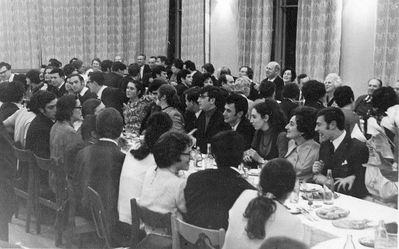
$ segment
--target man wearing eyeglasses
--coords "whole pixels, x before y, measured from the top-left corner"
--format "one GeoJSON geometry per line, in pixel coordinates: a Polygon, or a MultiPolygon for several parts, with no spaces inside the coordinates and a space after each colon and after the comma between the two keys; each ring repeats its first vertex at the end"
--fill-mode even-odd
{"type": "Polygon", "coordinates": [[[9,81],[7,82],[18,81],[26,85],[26,79],[25,75],[21,74],[15,74],[11,72],[11,65],[5,62],[0,62],[0,82],[9,81]]]}

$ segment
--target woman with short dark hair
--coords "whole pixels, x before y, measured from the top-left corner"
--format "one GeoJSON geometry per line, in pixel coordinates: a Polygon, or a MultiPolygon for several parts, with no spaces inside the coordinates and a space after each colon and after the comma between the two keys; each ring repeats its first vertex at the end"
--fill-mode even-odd
{"type": "Polygon", "coordinates": [[[176,90],[173,86],[166,84],[164,84],[159,87],[158,92],[157,101],[156,99],[156,104],[161,107],[162,112],[164,112],[168,114],[171,118],[173,122],[173,129],[177,131],[185,132],[184,127],[184,118],[183,116],[177,108],[178,108],[180,101],[176,90]]]}
{"type": "Polygon", "coordinates": [[[273,159],[266,164],[261,171],[259,185],[259,191],[253,190],[244,190],[229,212],[229,225],[227,231],[223,248],[229,249],[242,248],[258,248],[266,239],[277,236],[286,236],[293,239],[303,240],[304,230],[302,223],[298,218],[290,214],[287,209],[283,204],[294,188],[296,179],[296,174],[291,163],[285,159],[273,159]]]}
{"type": "Polygon", "coordinates": [[[310,107],[305,106],[294,109],[293,114],[289,122],[286,126],[287,134],[287,138],[290,139],[288,146],[288,151],[285,158],[293,164],[296,174],[299,179],[306,180],[312,177],[312,166],[315,161],[318,160],[320,145],[312,139],[315,137],[316,115],[316,109],[310,107]]]}

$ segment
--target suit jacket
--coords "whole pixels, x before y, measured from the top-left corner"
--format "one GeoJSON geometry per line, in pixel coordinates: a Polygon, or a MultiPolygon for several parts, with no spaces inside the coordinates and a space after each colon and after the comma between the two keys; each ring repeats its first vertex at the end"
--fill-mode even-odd
{"type": "Polygon", "coordinates": [[[76,157],[75,164],[76,173],[72,178],[72,182],[74,189],[74,193],[78,203],[82,205],[87,210],[88,206],[87,191],[87,186],[91,187],[98,192],[101,197],[105,211],[105,216],[108,220],[108,224],[110,224],[109,231],[114,232],[119,223],[119,217],[117,207],[117,203],[119,186],[119,182],[121,171],[125,156],[120,150],[116,144],[108,141],[98,141],[96,144],[90,145],[80,150],[76,157]]]}
{"type": "Polygon", "coordinates": [[[207,144],[210,143],[212,137],[221,131],[232,129],[229,125],[224,122],[224,119],[222,113],[217,110],[215,110],[215,111],[210,118],[207,128],[205,130],[205,126],[206,120],[205,113],[206,112],[202,111],[197,120],[196,127],[198,129],[195,134],[195,136],[197,140],[197,144],[200,148],[201,153],[206,153],[207,151],[207,144]]]}
{"type": "Polygon", "coordinates": [[[365,117],[371,113],[368,113],[372,111],[371,98],[370,96],[366,94],[367,95],[362,95],[358,97],[355,103],[354,110],[360,117],[365,117]]]}
{"type": "Polygon", "coordinates": [[[104,74],[105,82],[104,80],[104,85],[106,85],[110,87],[116,88],[120,88],[120,87],[122,84],[123,76],[117,73],[113,72],[109,72],[104,74]]]}
{"type": "Polygon", "coordinates": [[[282,91],[284,86],[284,82],[282,78],[279,76],[277,76],[274,81],[273,81],[276,87],[275,98],[276,100],[280,100],[281,101],[283,97],[282,96],[282,91]]]}
{"type": "Polygon", "coordinates": [[[48,85],[48,89],[47,90],[55,94],[57,97],[58,98],[68,93],[65,87],[65,83],[63,83],[63,85],[59,88],[55,87],[51,85],[48,85]]]}
{"type": "Polygon", "coordinates": [[[250,121],[246,118],[244,116],[237,127],[236,132],[240,134],[244,139],[244,149],[246,150],[250,148],[254,136],[255,130],[250,121]]]}
{"type": "Polygon", "coordinates": [[[149,86],[149,80],[152,76],[152,71],[148,64],[145,64],[144,66],[143,73],[142,77],[140,73],[140,78],[146,88],[147,87],[149,86]]]}
{"type": "Polygon", "coordinates": [[[350,137],[348,132],[345,138],[334,152],[330,149],[331,142],[327,141],[321,143],[319,155],[319,159],[324,161],[325,165],[322,172],[325,176],[328,168],[332,170],[333,178],[342,177],[353,175],[357,176],[351,190],[347,191],[340,190],[339,192],[361,198],[365,197],[368,193],[368,192],[365,186],[365,168],[361,165],[367,162],[369,154],[368,149],[365,144],[356,139],[350,137]]]}
{"type": "Polygon", "coordinates": [[[280,101],[282,102],[279,104],[281,108],[285,114],[288,120],[290,118],[293,110],[297,107],[298,107],[298,104],[293,102],[290,99],[284,98],[280,101]]]}
{"type": "Polygon", "coordinates": [[[229,168],[221,168],[219,169],[209,169],[191,174],[188,178],[186,186],[184,190],[184,196],[186,201],[187,213],[185,219],[188,223],[205,228],[216,229],[222,228],[227,229],[228,225],[228,217],[230,209],[236,200],[245,189],[256,189],[244,179],[241,177],[239,173],[233,169],[229,168]]]}
{"type": "Polygon", "coordinates": [[[194,112],[190,111],[185,111],[184,116],[185,124],[185,128],[186,132],[190,132],[192,130],[196,127],[196,124],[197,118],[194,112]]]}
{"type": "Polygon", "coordinates": [[[104,89],[102,93],[101,100],[107,108],[108,107],[112,107],[119,111],[123,118],[123,112],[122,108],[123,108],[124,95],[122,91],[118,88],[117,88],[108,87],[104,89]]]}
{"type": "Polygon", "coordinates": [[[17,81],[21,83],[22,83],[25,87],[27,83],[26,82],[26,78],[25,74],[14,74],[14,76],[13,81],[17,81]]]}
{"type": "Polygon", "coordinates": [[[197,71],[193,74],[193,77],[192,86],[196,86],[203,87],[203,74],[201,72],[197,71]]]}
{"type": "Polygon", "coordinates": [[[50,144],[49,146],[50,138],[50,131],[53,124],[53,121],[46,117],[40,113],[33,119],[31,123],[27,132],[26,139],[26,144],[25,148],[31,150],[35,154],[41,157],[46,158],[50,158],[50,144]]]}
{"type": "Polygon", "coordinates": [[[80,101],[81,105],[88,99],[93,98],[97,98],[97,95],[94,93],[93,93],[88,89],[84,94],[83,96],[79,94],[78,93],[78,98],[80,101]]]}

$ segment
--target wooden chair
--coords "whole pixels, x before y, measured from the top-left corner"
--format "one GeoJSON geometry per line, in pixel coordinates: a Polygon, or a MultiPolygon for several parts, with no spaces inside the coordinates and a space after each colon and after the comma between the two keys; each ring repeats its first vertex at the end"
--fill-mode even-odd
{"type": "Polygon", "coordinates": [[[173,249],[178,249],[182,248],[181,245],[180,237],[184,238],[188,242],[192,244],[196,243],[200,237],[205,235],[209,240],[213,246],[216,246],[221,249],[224,243],[225,235],[225,230],[221,228],[221,229],[217,230],[207,229],[192,225],[185,222],[178,218],[175,213],[171,217],[173,246],[173,249]]]}
{"type": "MultiPolygon", "coordinates": [[[[46,171],[55,176],[55,200],[46,199],[40,196],[40,190],[39,177],[35,177],[35,198],[34,205],[38,211],[40,206],[45,206],[56,211],[56,219],[54,224],[56,235],[55,240],[55,244],[57,247],[62,244],[62,235],[64,228],[66,215],[65,210],[68,194],[67,192],[66,175],[64,170],[60,164],[60,159],[47,159],[39,157],[35,155],[36,165],[37,166],[36,173],[38,173],[40,169],[46,171]]],[[[39,210],[37,213],[37,223],[40,232],[41,224],[41,215],[39,210]]]]}
{"type": "MultiPolygon", "coordinates": [[[[22,164],[27,165],[28,169],[28,185],[26,190],[14,184],[14,189],[16,196],[25,200],[26,200],[27,214],[25,226],[25,230],[28,234],[30,231],[31,215],[35,212],[34,207],[34,195],[35,197],[34,190],[34,169],[35,161],[33,153],[29,150],[20,149],[14,146],[13,148],[15,157],[17,158],[17,165],[19,166],[17,170],[17,175],[21,175],[22,169],[22,164]]],[[[36,232],[40,234],[40,229],[36,226],[36,232]]],[[[19,214],[17,209],[16,216],[19,214]]]]}
{"type": "Polygon", "coordinates": [[[132,222],[132,240],[133,240],[132,244],[136,245],[135,249],[143,249],[160,248],[158,249],[167,248],[172,248],[171,227],[171,213],[163,214],[152,211],[146,208],[142,207],[138,205],[136,199],[130,199],[131,206],[132,222]],[[151,233],[146,235],[144,239],[137,243],[140,236],[139,228],[140,226],[140,221],[155,230],[163,231],[160,233],[151,233]]]}

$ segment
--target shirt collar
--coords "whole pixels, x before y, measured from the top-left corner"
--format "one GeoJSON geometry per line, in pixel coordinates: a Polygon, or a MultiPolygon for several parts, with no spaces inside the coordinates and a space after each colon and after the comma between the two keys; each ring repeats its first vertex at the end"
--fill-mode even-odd
{"type": "Polygon", "coordinates": [[[115,140],[108,138],[100,138],[99,141],[105,141],[114,143],[117,147],[118,145],[118,144],[115,140]]]}
{"type": "Polygon", "coordinates": [[[346,131],[344,130],[342,134],[338,137],[332,141],[332,142],[334,146],[334,151],[336,151],[336,150],[340,144],[341,144],[344,139],[346,135],[346,131]]]}
{"type": "Polygon", "coordinates": [[[235,124],[235,125],[231,127],[233,131],[237,131],[236,130],[241,121],[241,118],[239,122],[236,123],[238,124],[235,124]]]}
{"type": "Polygon", "coordinates": [[[15,74],[11,74],[11,75],[8,81],[11,82],[13,81],[15,74]]]}
{"type": "Polygon", "coordinates": [[[230,167],[231,169],[235,171],[239,174],[240,174],[240,171],[235,167],[230,167]]]}
{"type": "Polygon", "coordinates": [[[105,88],[106,88],[108,87],[104,85],[102,86],[101,87],[97,93],[98,99],[101,99],[102,95],[103,92],[105,88]]]}
{"type": "Polygon", "coordinates": [[[79,94],[80,96],[84,96],[85,92],[86,93],[88,89],[87,87],[83,87],[83,88],[79,94]]]}

